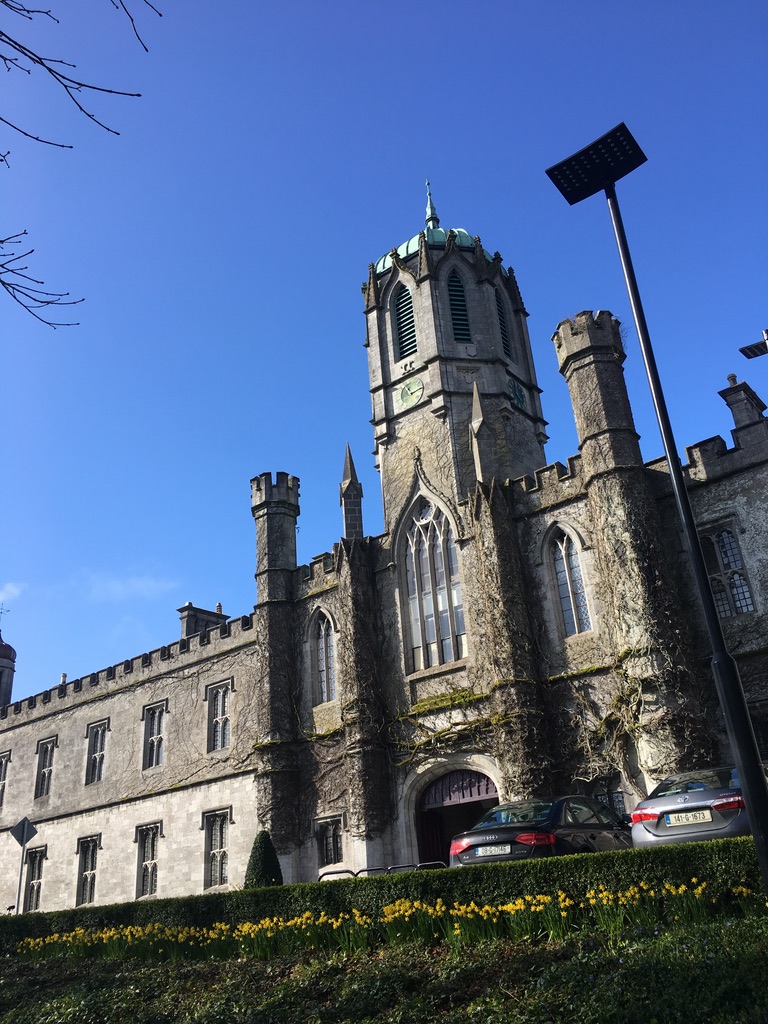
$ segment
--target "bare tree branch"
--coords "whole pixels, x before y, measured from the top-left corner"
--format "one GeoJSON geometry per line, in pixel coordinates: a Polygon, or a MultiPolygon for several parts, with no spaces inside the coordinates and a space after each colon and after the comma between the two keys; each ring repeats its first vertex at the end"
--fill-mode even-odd
{"type": "MultiPolygon", "coordinates": [[[[63,92],[82,115],[106,131],[115,135],[120,134],[101,120],[85,105],[83,94],[102,94],[138,97],[139,93],[125,91],[87,82],[68,72],[77,66],[67,61],[42,55],[0,28],[0,65],[8,72],[16,71],[29,75],[37,72],[63,92]]],[[[52,307],[78,304],[82,299],[70,299],[68,294],[49,291],[42,287],[43,282],[27,274],[29,268],[20,262],[33,254],[34,248],[14,255],[8,247],[17,246],[26,235],[24,231],[0,239],[0,284],[9,295],[35,318],[53,327],[76,325],[69,322],[55,322],[37,311],[52,307]]],[[[23,0],[0,0],[0,14],[4,11],[31,22],[38,16],[59,23],[52,11],[31,6],[23,0]]],[[[69,144],[48,139],[27,130],[1,114],[0,124],[28,139],[58,148],[73,148],[69,144]]],[[[127,18],[133,34],[143,49],[148,52],[126,0],[109,0],[113,8],[127,18]]],[[[158,15],[163,16],[150,0],[136,0],[158,15]]],[[[8,152],[0,153],[0,163],[9,168],[8,152]]]]}
{"type": "Polygon", "coordinates": [[[56,322],[37,312],[55,306],[67,306],[82,303],[83,299],[69,299],[69,293],[55,293],[42,288],[43,282],[27,274],[29,267],[21,262],[34,253],[34,248],[12,255],[7,248],[11,246],[18,246],[28,233],[24,231],[0,240],[0,285],[14,300],[39,321],[55,328],[61,326],[78,326],[73,322],[56,322]]]}

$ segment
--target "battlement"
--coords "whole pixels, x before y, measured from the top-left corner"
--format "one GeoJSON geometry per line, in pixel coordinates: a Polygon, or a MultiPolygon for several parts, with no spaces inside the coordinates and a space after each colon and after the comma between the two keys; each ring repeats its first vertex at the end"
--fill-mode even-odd
{"type": "Polygon", "coordinates": [[[313,557],[310,563],[298,566],[297,573],[298,584],[297,589],[297,597],[301,598],[322,590],[326,590],[337,585],[338,579],[336,569],[337,563],[336,550],[330,552],[325,552],[313,557]]]}
{"type": "Polygon", "coordinates": [[[166,646],[138,655],[77,679],[67,681],[65,675],[59,684],[36,694],[0,707],[0,728],[23,723],[109,693],[129,685],[139,684],[195,662],[201,658],[221,654],[254,641],[253,634],[247,635],[254,627],[256,614],[247,614],[191,636],[182,638],[166,646]]]}
{"type": "Polygon", "coordinates": [[[536,470],[533,476],[528,475],[512,481],[512,485],[515,489],[515,503],[521,511],[528,512],[570,500],[580,495],[583,490],[582,460],[580,454],[568,457],[567,466],[558,461],[536,470]]]}
{"type": "MultiPolygon", "coordinates": [[[[717,435],[686,447],[686,463],[683,467],[684,474],[692,484],[711,482],[768,463],[768,420],[762,420],[757,423],[738,428],[732,431],[736,444],[730,449],[723,438],[717,435]]],[[[656,488],[663,492],[671,489],[666,458],[662,457],[646,463],[646,469],[654,474],[656,488]]]]}
{"type": "Polygon", "coordinates": [[[274,480],[271,472],[265,472],[251,479],[252,505],[254,512],[266,505],[275,505],[279,504],[295,507],[297,516],[299,512],[299,478],[284,472],[276,472],[274,480]]]}
{"type": "Polygon", "coordinates": [[[607,348],[618,353],[622,362],[625,355],[620,333],[620,322],[609,311],[599,310],[594,313],[587,311],[581,311],[574,317],[561,322],[552,337],[562,371],[565,362],[571,357],[580,353],[586,349],[607,348]]]}

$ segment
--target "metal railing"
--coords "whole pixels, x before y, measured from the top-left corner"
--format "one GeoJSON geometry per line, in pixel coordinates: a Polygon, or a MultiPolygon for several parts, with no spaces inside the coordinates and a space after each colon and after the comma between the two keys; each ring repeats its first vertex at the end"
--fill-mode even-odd
{"type": "Polygon", "coordinates": [[[437,861],[391,865],[387,867],[382,866],[366,867],[354,871],[350,869],[335,869],[319,872],[318,881],[326,880],[334,876],[358,877],[400,873],[415,870],[428,870],[445,869],[448,865],[442,861],[437,861]]]}

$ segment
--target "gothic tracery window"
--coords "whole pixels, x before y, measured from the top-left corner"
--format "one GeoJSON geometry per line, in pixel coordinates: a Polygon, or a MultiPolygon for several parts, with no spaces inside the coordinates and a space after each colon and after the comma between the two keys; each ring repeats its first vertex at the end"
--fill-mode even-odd
{"type": "Polygon", "coordinates": [[[23,908],[25,912],[40,910],[40,903],[43,869],[44,861],[47,855],[47,847],[28,850],[26,859],[27,869],[23,908]]]}
{"type": "Polygon", "coordinates": [[[137,834],[138,852],[138,868],[137,897],[156,895],[158,882],[157,849],[161,829],[159,823],[140,827],[137,834]]]}
{"type": "Polygon", "coordinates": [[[230,715],[231,683],[229,681],[222,683],[214,684],[208,687],[206,693],[208,705],[208,752],[227,749],[230,745],[231,728],[230,715]]]}
{"type": "Polygon", "coordinates": [[[737,539],[732,530],[725,528],[720,528],[701,536],[701,546],[717,611],[721,618],[729,617],[754,611],[754,604],[748,579],[737,539]]]}
{"type": "Polygon", "coordinates": [[[95,899],[95,891],[97,860],[97,855],[101,840],[101,835],[78,839],[79,874],[78,879],[78,888],[76,901],[77,905],[93,903],[95,899]]]}
{"type": "Polygon", "coordinates": [[[551,542],[551,554],[565,635],[569,636],[590,630],[592,628],[578,551],[571,537],[560,530],[551,542]]]}
{"type": "Polygon", "coordinates": [[[166,701],[145,707],[143,713],[145,725],[143,768],[147,769],[157,767],[163,764],[164,746],[164,723],[166,707],[166,701]]]}
{"type": "Polygon", "coordinates": [[[313,638],[314,650],[313,655],[315,703],[325,703],[336,699],[335,660],[333,626],[327,615],[320,613],[317,617],[313,631],[313,638]]]}
{"type": "Polygon", "coordinates": [[[88,749],[87,754],[85,785],[90,785],[102,780],[103,776],[106,736],[108,728],[108,720],[89,724],[87,728],[88,749]]]}
{"type": "Polygon", "coordinates": [[[427,500],[421,499],[414,509],[405,544],[405,575],[408,628],[410,639],[410,671],[416,671],[460,659],[466,655],[466,634],[458,553],[450,523],[442,511],[427,500]]]}
{"type": "Polygon", "coordinates": [[[319,833],[320,855],[321,866],[326,866],[343,862],[343,849],[342,822],[341,818],[334,818],[324,822],[319,833]]]}
{"type": "Polygon", "coordinates": [[[209,888],[227,884],[229,880],[228,875],[228,835],[230,819],[230,813],[226,810],[205,814],[206,852],[205,887],[209,888]]]}
{"type": "Polygon", "coordinates": [[[48,796],[50,792],[54,752],[57,745],[57,738],[53,737],[39,742],[38,747],[38,762],[35,789],[35,799],[48,796]]]}

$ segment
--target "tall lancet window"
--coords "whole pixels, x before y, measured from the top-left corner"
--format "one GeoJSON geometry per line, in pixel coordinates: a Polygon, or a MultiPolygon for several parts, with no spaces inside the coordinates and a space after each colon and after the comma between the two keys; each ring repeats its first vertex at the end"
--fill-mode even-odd
{"type": "Polygon", "coordinates": [[[718,614],[723,618],[755,611],[749,583],[736,535],[730,529],[722,528],[700,536],[701,545],[718,614]]]}
{"type": "Polygon", "coordinates": [[[467,343],[471,342],[469,319],[464,288],[461,278],[455,269],[450,272],[447,283],[450,309],[453,328],[454,340],[458,343],[467,343]]]}
{"type": "Polygon", "coordinates": [[[566,636],[587,631],[592,628],[578,552],[572,539],[566,533],[560,532],[551,541],[551,550],[563,624],[566,636]]]}
{"type": "Polygon", "coordinates": [[[401,360],[415,353],[417,349],[415,322],[412,297],[410,292],[405,285],[401,284],[395,292],[394,306],[396,333],[396,345],[397,359],[401,360]]]}
{"type": "Polygon", "coordinates": [[[336,699],[335,660],[333,629],[332,623],[326,615],[321,613],[317,618],[314,630],[315,678],[315,703],[325,703],[336,699]]]}
{"type": "Polygon", "coordinates": [[[406,537],[405,575],[410,641],[410,670],[415,671],[460,659],[466,655],[466,634],[458,554],[450,523],[442,511],[423,498],[415,507],[406,537]]]}

